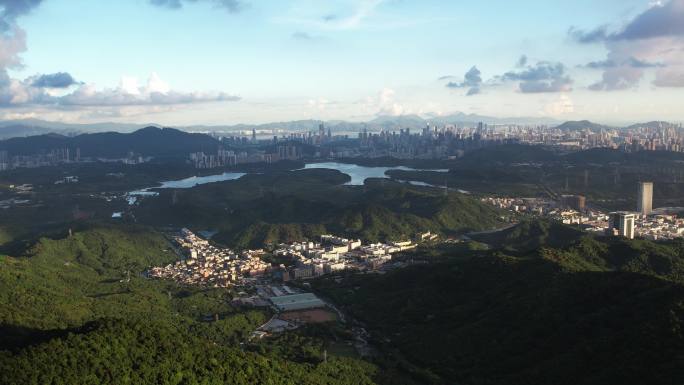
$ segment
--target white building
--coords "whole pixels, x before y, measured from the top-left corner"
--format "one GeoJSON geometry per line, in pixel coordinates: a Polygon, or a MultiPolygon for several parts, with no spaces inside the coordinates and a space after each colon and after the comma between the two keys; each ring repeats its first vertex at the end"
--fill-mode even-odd
{"type": "Polygon", "coordinates": [[[640,182],[639,185],[637,207],[637,211],[642,215],[646,216],[651,214],[652,210],[653,188],[653,182],[640,182]]]}

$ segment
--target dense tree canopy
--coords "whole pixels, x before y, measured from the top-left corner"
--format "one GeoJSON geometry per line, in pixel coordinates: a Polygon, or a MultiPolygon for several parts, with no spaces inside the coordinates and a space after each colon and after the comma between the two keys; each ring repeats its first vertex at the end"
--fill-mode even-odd
{"type": "Polygon", "coordinates": [[[428,258],[439,262],[404,269],[376,277],[349,275],[341,282],[328,279],[320,279],[315,285],[366,324],[375,334],[375,341],[403,370],[423,382],[479,384],[671,384],[684,382],[684,287],[681,283],[684,242],[657,243],[640,240],[633,241],[583,236],[567,239],[564,246],[550,247],[549,242],[560,245],[558,236],[575,235],[570,229],[542,224],[527,224],[503,236],[504,242],[493,246],[493,250],[454,254],[447,248],[442,256],[430,254],[428,258]],[[527,249],[530,234],[541,240],[540,247],[515,256],[504,255],[496,246],[504,250],[527,249]]]}
{"type": "Polygon", "coordinates": [[[249,353],[239,348],[255,328],[266,321],[268,314],[261,311],[237,309],[230,306],[231,294],[225,289],[203,289],[177,286],[173,283],[143,278],[140,274],[149,266],[167,263],[176,258],[161,235],[141,227],[96,227],[64,236],[60,239],[42,239],[21,256],[0,258],[0,384],[11,384],[237,384],[371,384],[376,369],[371,365],[358,360],[332,356],[327,360],[288,359],[288,355],[249,353]],[[206,315],[219,315],[219,321],[203,322],[206,315]]]}

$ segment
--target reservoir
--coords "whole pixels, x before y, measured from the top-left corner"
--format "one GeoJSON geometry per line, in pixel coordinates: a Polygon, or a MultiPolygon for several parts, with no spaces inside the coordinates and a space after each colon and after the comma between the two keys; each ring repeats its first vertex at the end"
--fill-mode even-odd
{"type": "Polygon", "coordinates": [[[205,176],[194,176],[179,180],[162,182],[161,186],[155,188],[165,189],[167,188],[182,189],[191,188],[200,185],[210,183],[234,180],[238,179],[247,174],[244,173],[231,172],[225,172],[221,174],[205,176]]]}
{"type": "MultiPolygon", "coordinates": [[[[350,176],[351,180],[345,185],[363,185],[365,180],[369,178],[388,178],[386,172],[390,170],[419,171],[448,172],[446,169],[439,169],[427,170],[410,168],[402,166],[394,167],[374,167],[343,163],[332,162],[307,163],[304,169],[333,169],[350,176]]],[[[247,173],[233,172],[225,172],[220,174],[204,176],[194,176],[182,179],[161,182],[161,185],[134,191],[128,193],[128,200],[129,204],[135,204],[139,197],[159,195],[153,189],[189,189],[203,184],[235,180],[239,179],[247,173]]],[[[430,186],[421,182],[410,182],[411,184],[423,186],[430,186]]]]}
{"type": "Polygon", "coordinates": [[[331,162],[322,162],[318,163],[312,163],[306,164],[305,169],[317,169],[315,168],[334,169],[350,176],[352,180],[346,185],[363,185],[365,180],[369,178],[388,178],[386,172],[390,170],[415,171],[449,172],[445,169],[439,169],[427,170],[410,168],[402,166],[394,167],[376,167],[362,166],[354,164],[331,162]]]}
{"type": "Polygon", "coordinates": [[[161,182],[161,186],[152,187],[129,192],[127,199],[129,204],[135,204],[139,197],[150,196],[155,196],[159,193],[150,190],[157,189],[186,189],[209,183],[219,182],[239,179],[247,173],[231,172],[225,172],[220,174],[205,176],[194,176],[178,180],[168,181],[161,182]]]}

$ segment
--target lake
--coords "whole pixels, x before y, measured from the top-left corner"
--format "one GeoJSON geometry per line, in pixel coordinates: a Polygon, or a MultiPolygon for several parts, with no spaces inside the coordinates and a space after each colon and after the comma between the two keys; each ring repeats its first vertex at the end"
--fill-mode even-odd
{"type": "MultiPolygon", "coordinates": [[[[418,171],[449,172],[445,169],[437,169],[429,170],[409,168],[404,166],[392,167],[375,167],[363,166],[352,164],[332,162],[320,162],[306,164],[304,169],[332,169],[337,170],[351,177],[351,181],[345,185],[363,185],[365,180],[369,178],[389,178],[385,173],[390,170],[418,171]]],[[[246,175],[246,173],[232,172],[225,172],[220,174],[205,176],[194,176],[178,180],[168,181],[162,182],[160,186],[151,187],[130,192],[127,195],[128,203],[132,205],[136,203],[139,198],[147,196],[157,196],[158,193],[151,190],[158,189],[186,189],[209,183],[236,180],[246,175]]],[[[411,184],[425,186],[431,186],[421,182],[410,182],[411,184]]]]}
{"type": "Polygon", "coordinates": [[[181,189],[191,188],[200,185],[210,183],[226,181],[239,179],[247,173],[229,172],[225,172],[221,174],[205,176],[195,176],[179,180],[162,182],[161,186],[155,188],[164,189],[170,188],[181,189]]]}
{"type": "Polygon", "coordinates": [[[157,189],[186,189],[209,183],[219,182],[239,179],[247,173],[229,172],[225,172],[220,174],[205,176],[194,176],[178,180],[168,181],[162,182],[160,186],[151,187],[130,192],[128,194],[127,200],[130,205],[135,204],[139,197],[152,196],[158,196],[157,192],[150,190],[157,189]]]}
{"type": "Polygon", "coordinates": [[[392,167],[375,167],[363,166],[352,164],[332,162],[321,162],[319,163],[312,163],[306,164],[305,169],[334,169],[350,176],[352,180],[346,185],[363,185],[365,180],[369,178],[389,178],[386,174],[387,171],[391,170],[416,171],[449,172],[445,169],[436,169],[430,170],[409,168],[404,166],[392,167]]]}

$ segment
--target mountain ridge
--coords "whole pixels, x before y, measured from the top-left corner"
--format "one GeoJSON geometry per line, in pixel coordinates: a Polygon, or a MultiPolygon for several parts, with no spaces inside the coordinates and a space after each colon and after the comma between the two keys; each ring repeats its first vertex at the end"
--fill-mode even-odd
{"type": "MultiPolygon", "coordinates": [[[[381,115],[367,121],[359,122],[340,120],[325,121],[313,119],[308,119],[250,124],[243,123],[228,125],[179,125],[174,128],[187,132],[204,133],[220,132],[241,135],[249,135],[253,129],[260,133],[269,130],[268,135],[288,132],[317,130],[321,122],[333,132],[361,131],[366,128],[370,131],[393,130],[404,128],[421,129],[429,124],[436,125],[465,125],[481,123],[492,124],[546,125],[564,130],[580,130],[585,128],[598,129],[612,129],[616,128],[635,129],[646,127],[676,127],[678,124],[662,121],[640,122],[629,125],[607,125],[584,120],[563,122],[547,117],[496,117],[458,112],[446,115],[428,115],[422,116],[414,114],[396,116],[390,115],[381,115]]],[[[142,127],[163,127],[155,123],[146,123],[142,124],[106,122],[94,123],[65,123],[35,119],[0,121],[0,139],[31,136],[49,133],[57,133],[68,136],[89,133],[114,132],[127,133],[133,132],[142,127]]]]}
{"type": "Polygon", "coordinates": [[[161,128],[154,126],[148,126],[130,133],[108,132],[82,134],[74,136],[67,136],[55,133],[50,133],[34,136],[12,138],[0,141],[0,151],[6,151],[11,155],[29,155],[57,149],[67,148],[71,151],[79,149],[82,157],[125,157],[131,152],[145,156],[172,156],[197,151],[215,151],[220,142],[207,134],[191,133],[172,128],[161,128]]]}

